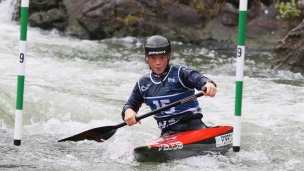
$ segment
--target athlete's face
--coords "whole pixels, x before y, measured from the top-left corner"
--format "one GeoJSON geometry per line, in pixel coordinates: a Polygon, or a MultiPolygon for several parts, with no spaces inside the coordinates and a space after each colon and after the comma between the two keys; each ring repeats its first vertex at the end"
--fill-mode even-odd
{"type": "Polygon", "coordinates": [[[170,54],[168,55],[160,55],[146,56],[146,60],[149,64],[151,68],[154,72],[154,73],[158,74],[162,74],[165,70],[167,66],[168,62],[170,58],[170,54]]]}

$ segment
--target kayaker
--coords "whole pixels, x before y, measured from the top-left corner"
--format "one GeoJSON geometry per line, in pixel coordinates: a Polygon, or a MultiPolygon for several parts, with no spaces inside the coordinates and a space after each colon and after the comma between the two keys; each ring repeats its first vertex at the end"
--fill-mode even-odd
{"type": "MultiPolygon", "coordinates": [[[[214,82],[193,69],[184,66],[170,65],[169,63],[171,55],[171,42],[166,38],[155,34],[147,39],[144,46],[145,54],[145,59],[149,66],[152,72],[141,77],[136,83],[131,95],[122,110],[122,117],[126,124],[130,126],[141,122],[136,120],[137,113],[143,103],[147,104],[153,110],[192,95],[195,93],[195,89],[200,91],[204,85],[207,89],[204,95],[206,96],[215,97],[217,90],[216,85],[214,82]]],[[[201,120],[203,116],[201,108],[197,100],[194,100],[174,107],[157,114],[153,116],[157,122],[158,126],[161,130],[161,135],[169,134],[173,133],[202,128],[206,126],[201,120]]]]}

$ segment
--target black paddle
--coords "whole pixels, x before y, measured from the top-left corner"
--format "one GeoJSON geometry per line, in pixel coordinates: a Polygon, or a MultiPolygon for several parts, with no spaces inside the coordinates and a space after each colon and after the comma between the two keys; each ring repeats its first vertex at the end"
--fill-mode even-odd
{"type": "MultiPolygon", "coordinates": [[[[93,140],[98,142],[102,142],[108,139],[112,136],[114,135],[118,128],[128,125],[124,122],[113,126],[107,126],[95,128],[88,130],[70,137],[59,140],[58,142],[69,141],[79,141],[87,139],[88,140],[93,140]]],[[[162,111],[173,107],[181,104],[186,103],[204,95],[202,92],[200,92],[196,94],[183,99],[172,103],[166,106],[157,109],[137,117],[136,118],[137,121],[158,113],[162,111]]],[[[206,91],[206,88],[203,88],[204,91],[206,91]]]]}

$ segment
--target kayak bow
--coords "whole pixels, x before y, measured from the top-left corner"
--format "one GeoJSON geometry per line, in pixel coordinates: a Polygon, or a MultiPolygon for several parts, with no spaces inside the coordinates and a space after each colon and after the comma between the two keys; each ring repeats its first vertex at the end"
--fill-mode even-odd
{"type": "Polygon", "coordinates": [[[225,154],[232,146],[232,139],[233,127],[229,126],[217,126],[215,127],[211,127],[183,132],[161,137],[145,144],[137,147],[133,150],[134,160],[141,162],[163,162],[169,160],[180,159],[193,156],[209,154],[225,154]]]}

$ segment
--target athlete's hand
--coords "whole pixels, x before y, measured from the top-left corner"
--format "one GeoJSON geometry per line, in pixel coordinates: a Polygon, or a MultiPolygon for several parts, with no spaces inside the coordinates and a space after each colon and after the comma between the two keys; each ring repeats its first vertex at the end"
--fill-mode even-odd
{"type": "Polygon", "coordinates": [[[206,92],[202,91],[205,96],[215,97],[214,96],[216,95],[217,89],[214,85],[213,83],[208,82],[204,85],[207,89],[206,92]]]}
{"type": "Polygon", "coordinates": [[[124,119],[127,125],[130,126],[131,126],[137,123],[141,124],[141,123],[140,121],[136,121],[136,119],[137,113],[130,108],[129,108],[125,111],[125,115],[124,119]]]}

